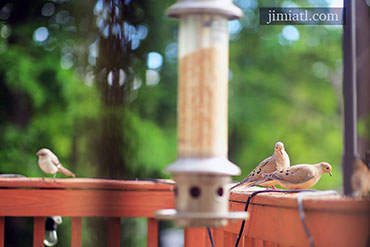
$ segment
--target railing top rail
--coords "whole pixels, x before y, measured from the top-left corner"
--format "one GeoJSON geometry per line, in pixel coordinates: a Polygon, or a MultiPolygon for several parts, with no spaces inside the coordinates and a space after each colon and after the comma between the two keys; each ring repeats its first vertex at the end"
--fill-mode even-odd
{"type": "MultiPolygon", "coordinates": [[[[303,200],[304,208],[307,209],[331,212],[337,211],[341,211],[364,212],[370,214],[370,198],[357,198],[347,197],[340,195],[322,195],[308,194],[303,196],[303,200]]],[[[254,197],[250,204],[278,207],[291,208],[297,208],[297,199],[298,193],[277,193],[279,192],[272,193],[266,192],[268,193],[262,193],[254,197]]],[[[230,197],[230,201],[237,203],[245,204],[246,201],[250,194],[258,190],[265,190],[261,188],[253,187],[255,188],[249,188],[248,191],[239,191],[231,192],[230,197]]]]}
{"type": "Polygon", "coordinates": [[[39,188],[62,189],[95,189],[128,190],[137,190],[160,191],[170,191],[174,190],[174,180],[159,179],[137,180],[104,179],[90,178],[70,178],[56,179],[55,181],[51,178],[45,178],[44,180],[41,178],[21,177],[23,178],[0,178],[0,187],[5,188],[39,188]]]}
{"type": "MultiPolygon", "coordinates": [[[[39,178],[0,178],[0,188],[45,189],[57,189],[98,190],[110,190],[133,191],[173,191],[175,187],[173,180],[158,179],[138,180],[101,179],[91,178],[66,178],[54,180],[50,178],[43,179],[39,178]]],[[[370,199],[361,199],[346,197],[338,195],[304,195],[303,200],[305,209],[325,211],[340,211],[363,212],[368,213],[370,208],[370,199]]],[[[251,204],[279,207],[297,208],[297,194],[273,193],[263,193],[253,198],[251,204]]],[[[248,188],[248,191],[233,191],[230,196],[230,201],[237,203],[244,204],[251,193],[256,190],[263,190],[263,188],[248,188]]]]}

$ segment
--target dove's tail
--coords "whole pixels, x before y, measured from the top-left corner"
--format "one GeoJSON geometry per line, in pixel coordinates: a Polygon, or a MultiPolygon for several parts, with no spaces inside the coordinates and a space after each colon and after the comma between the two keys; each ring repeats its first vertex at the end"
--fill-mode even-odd
{"type": "Polygon", "coordinates": [[[243,185],[247,188],[252,186],[255,184],[252,182],[242,182],[244,181],[240,182],[230,188],[229,190],[231,190],[241,185],[243,185]]]}
{"type": "Polygon", "coordinates": [[[249,182],[244,182],[242,181],[231,187],[230,190],[231,190],[241,185],[244,185],[245,188],[248,188],[253,186],[260,185],[260,184],[272,179],[268,178],[264,177],[266,178],[257,181],[249,182]]]}
{"type": "Polygon", "coordinates": [[[65,175],[75,177],[75,174],[66,168],[62,166],[60,168],[60,172],[64,173],[65,175]]]}

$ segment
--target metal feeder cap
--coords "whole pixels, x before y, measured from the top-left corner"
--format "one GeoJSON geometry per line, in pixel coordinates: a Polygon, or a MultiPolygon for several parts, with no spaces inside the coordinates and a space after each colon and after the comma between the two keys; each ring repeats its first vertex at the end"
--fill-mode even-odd
{"type": "Polygon", "coordinates": [[[236,19],[240,18],[243,14],[242,10],[233,4],[231,0],[179,0],[168,9],[166,14],[170,17],[178,18],[182,15],[197,14],[204,14],[221,15],[226,16],[229,20],[236,19]]]}
{"type": "Polygon", "coordinates": [[[225,157],[221,156],[221,157],[197,158],[183,158],[181,157],[173,163],[169,165],[166,169],[166,171],[175,174],[181,174],[186,173],[191,174],[195,173],[200,174],[210,174],[224,176],[234,176],[242,174],[240,168],[231,162],[225,157]]]}

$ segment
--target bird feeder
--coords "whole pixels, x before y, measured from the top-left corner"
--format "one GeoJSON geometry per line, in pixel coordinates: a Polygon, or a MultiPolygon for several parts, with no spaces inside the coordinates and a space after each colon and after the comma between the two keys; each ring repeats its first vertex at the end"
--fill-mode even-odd
{"type": "Polygon", "coordinates": [[[178,0],[178,2],[169,8],[167,12],[168,16],[180,19],[178,49],[179,76],[178,93],[178,160],[167,167],[167,171],[171,173],[176,183],[176,210],[164,210],[157,212],[157,217],[175,220],[179,226],[189,227],[204,226],[210,226],[214,227],[226,225],[228,219],[237,219],[246,218],[246,212],[228,212],[229,194],[227,185],[231,182],[231,176],[240,174],[240,168],[227,159],[228,149],[228,127],[227,123],[228,115],[228,53],[229,45],[228,20],[238,18],[242,15],[242,11],[233,4],[231,0],[178,0]]]}

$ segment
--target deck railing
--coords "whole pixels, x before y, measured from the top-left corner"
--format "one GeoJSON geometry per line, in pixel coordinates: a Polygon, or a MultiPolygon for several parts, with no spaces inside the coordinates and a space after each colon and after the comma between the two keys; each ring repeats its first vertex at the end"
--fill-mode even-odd
{"type": "Polygon", "coordinates": [[[45,217],[59,215],[63,217],[71,217],[71,247],[81,247],[82,217],[108,217],[108,241],[107,246],[112,247],[120,247],[120,217],[144,217],[148,219],[148,227],[147,246],[154,247],[158,246],[158,222],[153,218],[155,211],[165,208],[174,208],[174,202],[173,185],[159,182],[141,181],[128,181],[97,179],[57,179],[54,181],[50,179],[42,180],[38,178],[0,178],[0,247],[4,247],[4,216],[34,217],[33,247],[42,247],[44,238],[45,217]]]}
{"type": "MultiPolygon", "coordinates": [[[[56,181],[49,179],[42,180],[38,178],[0,178],[0,247],[4,247],[4,217],[9,216],[34,217],[33,247],[43,247],[45,217],[57,215],[72,218],[71,225],[71,247],[81,247],[82,217],[108,217],[108,241],[106,246],[113,247],[120,247],[120,217],[144,217],[148,219],[147,247],[158,247],[158,221],[152,217],[157,210],[168,208],[174,208],[174,185],[165,180],[157,182],[145,181],[132,181],[93,179],[56,179],[56,181]]],[[[304,196],[303,203],[307,226],[310,231],[316,246],[365,246],[370,243],[370,200],[346,198],[339,196],[311,196],[304,196]]],[[[310,246],[299,217],[296,194],[267,193],[258,195],[252,199],[248,210],[250,217],[246,223],[239,246],[310,246]]],[[[211,229],[214,242],[216,247],[227,246],[234,246],[240,229],[240,220],[221,228],[211,229]]],[[[190,228],[185,230],[185,247],[206,247],[211,246],[210,241],[205,228],[190,228]]],[[[230,194],[230,211],[240,211],[244,210],[246,199],[252,192],[240,192],[230,194]]]]}

